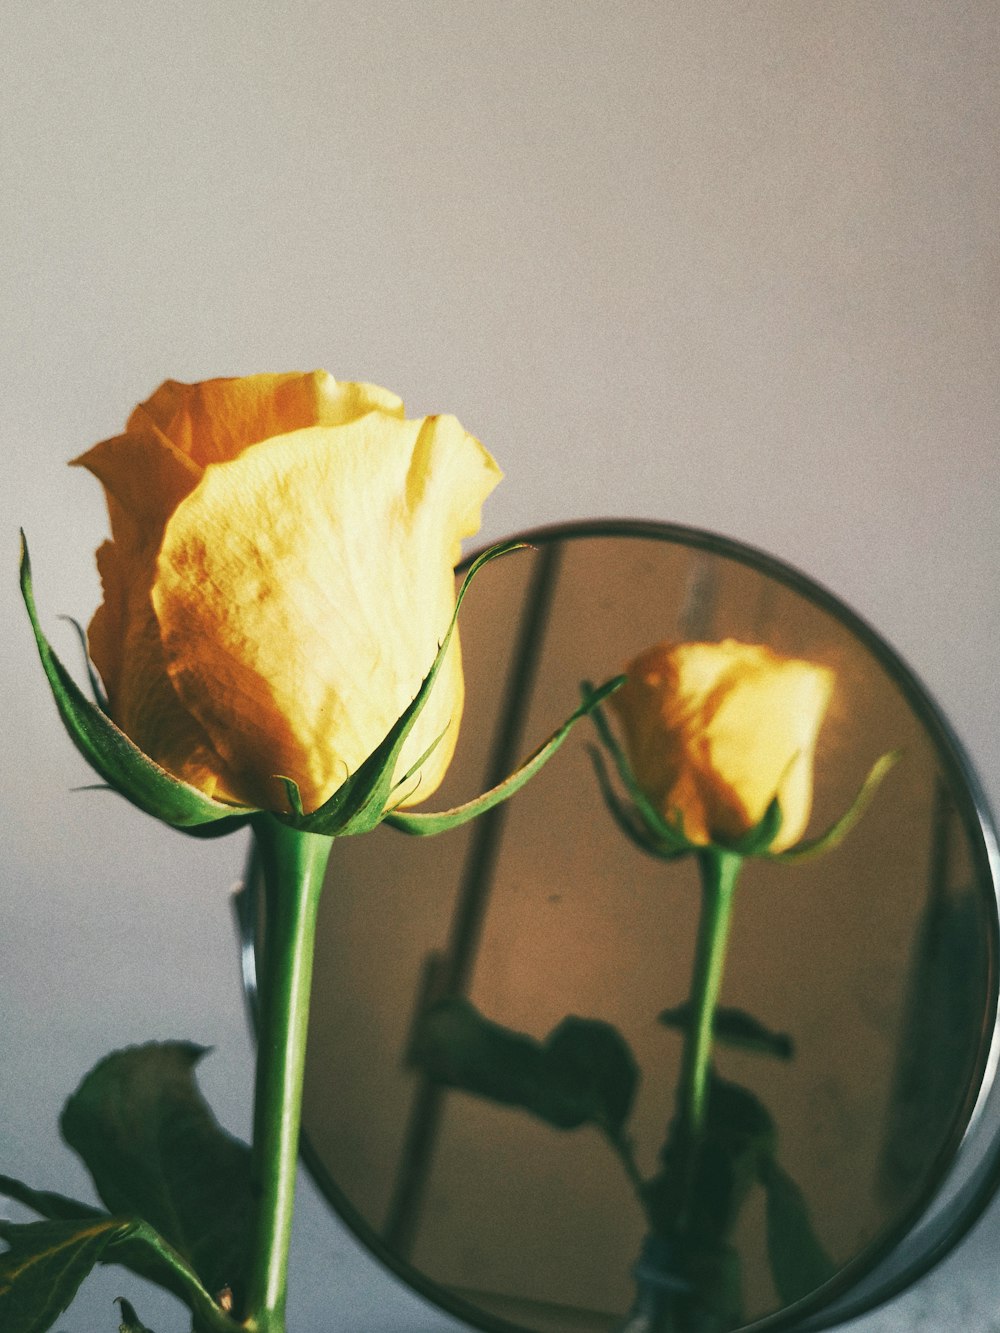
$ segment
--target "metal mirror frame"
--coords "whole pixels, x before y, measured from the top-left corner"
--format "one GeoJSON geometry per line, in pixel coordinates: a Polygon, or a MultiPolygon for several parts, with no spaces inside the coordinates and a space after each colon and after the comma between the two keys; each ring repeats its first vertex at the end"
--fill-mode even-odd
{"type": "MultiPolygon", "coordinates": [[[[992,939],[989,943],[988,1010],[984,1015],[979,1087],[966,1089],[972,1109],[942,1177],[930,1181],[916,1209],[880,1240],[848,1262],[820,1292],[742,1326],[746,1333],[818,1333],[867,1314],[901,1294],[938,1265],[968,1233],[1000,1189],[1000,1082],[996,1078],[1000,1057],[1000,855],[996,830],[980,783],[964,750],[942,711],[916,675],[877,631],[830,591],[794,567],[759,549],[696,527],[641,520],[598,519],[576,521],[529,530],[515,537],[535,547],[587,538],[637,538],[679,545],[733,560],[790,589],[837,620],[862,644],[900,691],[927,734],[955,795],[978,885],[992,885],[992,939]]],[[[433,1305],[485,1333],[528,1333],[524,1326],[505,1321],[465,1301],[392,1252],[371,1225],[340,1190],[302,1130],[301,1157],[313,1181],[338,1216],[375,1259],[433,1305]]],[[[252,851],[245,881],[235,900],[242,976],[252,1030],[256,1037],[256,981],[255,942],[259,926],[260,869],[252,851]]],[[[476,556],[473,552],[455,571],[461,575],[476,556]]]]}

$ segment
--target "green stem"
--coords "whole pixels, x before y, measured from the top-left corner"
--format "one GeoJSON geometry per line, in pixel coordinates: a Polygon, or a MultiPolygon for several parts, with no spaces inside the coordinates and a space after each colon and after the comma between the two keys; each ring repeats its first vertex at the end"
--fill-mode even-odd
{"type": "Polygon", "coordinates": [[[652,1240],[667,1241],[666,1260],[671,1276],[686,1284],[673,1289],[651,1283],[641,1286],[633,1315],[634,1327],[648,1333],[680,1333],[701,1323],[701,1312],[710,1307],[702,1301],[706,1274],[697,1260],[705,1238],[694,1234],[696,1220],[692,1215],[699,1179],[699,1169],[708,1116],[714,1021],[724,972],[734,896],[743,858],[735,853],[710,846],[698,850],[702,895],[677,1093],[677,1107],[661,1157],[664,1170],[643,1189],[652,1240]]]}
{"type": "Polygon", "coordinates": [[[684,1043],[678,1093],[681,1134],[693,1171],[704,1130],[713,1035],[713,1025],[723,977],[734,893],[742,863],[740,855],[713,847],[706,847],[698,853],[702,885],[702,905],[689,1000],[689,1021],[684,1043]]]}
{"type": "Polygon", "coordinates": [[[245,1328],[256,1333],[285,1333],[287,1271],[298,1157],[302,1092],[317,910],[332,838],[289,828],[270,816],[263,816],[253,825],[264,867],[266,921],[258,1026],[258,1048],[253,1137],[253,1181],[257,1211],[245,1328]]]}

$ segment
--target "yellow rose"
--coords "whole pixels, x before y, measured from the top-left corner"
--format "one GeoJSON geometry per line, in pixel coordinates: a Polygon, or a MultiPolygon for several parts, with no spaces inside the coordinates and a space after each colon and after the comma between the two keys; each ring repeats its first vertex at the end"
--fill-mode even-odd
{"type": "MultiPolygon", "coordinates": [[[[339,383],[324,372],[213,380],[191,385],[168,381],[131,414],[124,434],[97,445],[79,459],[105,486],[113,539],[97,551],[105,598],[89,626],[90,652],[106,686],[111,716],[136,745],[165,769],[214,798],[278,811],[288,808],[279,774],[295,779],[306,811],[320,806],[372,752],[414,698],[445,634],[455,605],[453,570],[463,539],[478,531],[482,503],[502,475],[487,451],[450,416],[406,420],[398,397],[370,384],[339,383]]],[[[441,737],[408,786],[405,804],[420,802],[439,785],[454,749],[464,692],[457,634],[396,766],[400,777],[441,737]]]]}
{"type": "Polygon", "coordinates": [[[629,761],[639,787],[668,822],[680,813],[686,838],[697,845],[738,840],[760,823],[775,797],[783,818],[770,850],[778,852],[798,841],[807,826],[811,807],[815,745],[833,688],[833,672],[806,661],[781,657],[766,647],[727,640],[720,643],[662,643],[643,652],[627,668],[625,686],[610,700],[623,725],[629,761]]]}

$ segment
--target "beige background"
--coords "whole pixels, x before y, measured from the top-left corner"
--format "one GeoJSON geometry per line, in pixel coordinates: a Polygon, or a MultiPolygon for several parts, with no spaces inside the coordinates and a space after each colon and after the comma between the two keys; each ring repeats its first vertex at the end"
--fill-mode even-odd
{"type": "MultiPolygon", "coordinates": [[[[56,1106],[107,1048],[156,1036],[187,1036],[214,1046],[203,1081],[228,1126],[245,1133],[251,1068],[231,945],[226,888],[240,873],[242,842],[188,843],[102,794],[66,794],[90,778],[61,731],[37,667],[14,583],[18,523],[30,533],[44,620],[68,659],[74,644],[58,613],[87,619],[98,597],[91,553],[105,531],[97,485],[63,461],[114,430],[159,380],[324,365],[341,378],[370,378],[403,394],[412,413],[450,409],[492,448],[509,477],[488,505],[485,537],[553,520],[603,512],[690,522],[751,541],[806,569],[870,618],[927,681],[966,742],[994,801],[1000,796],[1000,543],[997,539],[997,68],[1000,14],[992,0],[609,3],[372,3],[8,0],[0,61],[0,420],[6,561],[0,658],[4,696],[0,1020],[0,1167],[48,1188],[83,1188],[53,1134],[56,1106]]],[[[360,1256],[305,1189],[295,1243],[292,1309],[297,1328],[427,1333],[445,1324],[360,1256]]],[[[995,1213],[955,1258],[915,1293],[857,1326],[872,1331],[988,1326],[1000,1304],[995,1213]]],[[[60,1326],[70,1333],[112,1328],[120,1274],[97,1277],[60,1326]]],[[[182,1324],[158,1297],[137,1301],[145,1321],[163,1333],[182,1324]]]]}

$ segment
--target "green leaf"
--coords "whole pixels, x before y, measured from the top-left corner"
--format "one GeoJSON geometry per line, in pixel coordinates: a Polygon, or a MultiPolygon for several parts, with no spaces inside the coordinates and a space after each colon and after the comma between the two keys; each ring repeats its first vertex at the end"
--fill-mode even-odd
{"type": "Polygon", "coordinates": [[[590,1123],[615,1136],[629,1114],[638,1080],[638,1069],[626,1042],[614,1028],[600,1021],[569,1017],[563,1020],[543,1043],[484,1018],[467,999],[455,997],[436,1003],[419,1018],[410,1055],[411,1061],[441,1084],[530,1112],[557,1129],[574,1129],[590,1123]]]}
{"type": "Polygon", "coordinates": [[[476,575],[487,563],[526,546],[521,542],[507,542],[488,549],[472,563],[460,588],[450,623],[432,664],[412,702],[394,724],[378,747],[324,804],[308,815],[299,815],[289,792],[293,813],[276,816],[283,822],[304,831],[332,836],[346,836],[370,831],[383,820],[393,787],[394,774],[400,751],[425,704],[442,665],[456,624],[460,607],[476,575]]]}
{"type": "Polygon", "coordinates": [[[45,1333],[73,1299],[80,1285],[113,1241],[122,1237],[130,1227],[126,1219],[105,1217],[100,1219],[47,1221],[18,1225],[0,1221],[0,1237],[10,1246],[0,1257],[0,1327],[7,1333],[45,1333]]]}
{"type": "Polygon", "coordinates": [[[677,1296],[677,1328],[717,1333],[742,1325],[741,1264],[732,1241],[743,1206],[760,1176],[761,1162],[772,1155],[775,1137],[773,1120],[755,1096],[744,1087],[724,1080],[710,1069],[705,1121],[696,1144],[685,1138],[680,1121],[675,1119],[661,1157],[661,1170],[647,1185],[643,1195],[653,1230],[676,1241],[675,1272],[690,1288],[677,1296]]]}
{"type": "Polygon", "coordinates": [[[706,1116],[691,1178],[692,1149],[674,1125],[661,1155],[661,1170],[647,1186],[646,1200],[655,1228],[669,1235],[687,1197],[691,1239],[695,1246],[712,1251],[729,1242],[747,1196],[761,1175],[762,1163],[773,1157],[776,1135],[772,1118],[754,1094],[737,1084],[721,1079],[713,1068],[709,1076],[706,1116]]]}
{"type": "Polygon", "coordinates": [[[596,709],[602,701],[622,685],[625,678],[621,675],[605,683],[585,698],[577,709],[516,771],[496,786],[479,796],[447,811],[432,813],[406,813],[395,811],[386,817],[386,823],[410,835],[429,836],[458,827],[511,797],[531,779],[561,746],[576,723],[596,709]]]}
{"type": "Polygon", "coordinates": [[[248,808],[228,805],[213,800],[195,788],[175,778],[143,753],[100,708],[85,697],[50,646],[41,629],[34,600],[28,548],[22,532],[20,585],[41,661],[63,723],[74,745],[104,781],[142,810],[177,828],[191,828],[217,821],[240,822],[251,812],[248,808]]]}
{"type": "Polygon", "coordinates": [[[237,1333],[237,1325],[209,1293],[192,1267],[164,1238],[144,1221],[135,1220],[125,1234],[110,1245],[102,1262],[120,1264],[136,1274],[169,1290],[188,1306],[194,1317],[193,1327],[196,1333],[237,1333]]]}
{"type": "Polygon", "coordinates": [[[122,1321],[119,1326],[119,1333],[153,1333],[153,1331],[143,1324],[139,1318],[133,1306],[124,1297],[117,1297],[116,1302],[121,1307],[122,1321]]]}
{"type": "Polygon", "coordinates": [[[728,1333],[743,1325],[742,1266],[740,1255],[735,1247],[727,1244],[713,1246],[703,1245],[682,1253],[681,1263],[692,1290],[680,1293],[675,1306],[677,1318],[674,1328],[700,1333],[728,1333]]]}
{"type": "Polygon", "coordinates": [[[780,852],[768,854],[769,859],[792,862],[812,859],[838,846],[858,822],[870,804],[877,790],[886,776],[902,756],[902,750],[895,750],[884,754],[875,762],[846,812],[821,835],[812,839],[802,841],[790,848],[780,852]]]}
{"type": "Polygon", "coordinates": [[[728,1329],[738,1324],[738,1267],[725,1278],[725,1266],[735,1254],[730,1245],[743,1206],[755,1183],[766,1190],[768,1253],[776,1287],[784,1306],[814,1292],[834,1275],[835,1269],[815,1235],[801,1191],[776,1162],[776,1130],[771,1116],[753,1092],[723,1079],[711,1071],[706,1120],[692,1176],[690,1170],[692,1147],[684,1143],[675,1123],[661,1156],[661,1170],[644,1191],[653,1231],[676,1239],[677,1251],[673,1261],[677,1274],[691,1284],[692,1291],[679,1299],[684,1328],[728,1329]],[[677,1218],[685,1217],[682,1233],[677,1232],[677,1218]]]}
{"type": "Polygon", "coordinates": [[[776,1134],[773,1119],[756,1096],[744,1087],[721,1078],[713,1071],[710,1078],[709,1104],[699,1170],[698,1202],[694,1211],[703,1232],[727,1239],[732,1235],[741,1208],[752,1185],[760,1176],[761,1163],[773,1156],[776,1134]]]}
{"type": "MultiPolygon", "coordinates": [[[[726,1046],[772,1056],[782,1060],[790,1060],[794,1054],[794,1044],[790,1035],[771,1030],[750,1015],[736,1008],[719,1006],[715,1011],[713,1018],[713,1039],[726,1046]]],[[[686,1033],[690,1022],[691,1012],[690,1004],[686,1002],[680,1006],[662,1011],[658,1016],[658,1021],[666,1026],[686,1033]]]]}
{"type": "Polygon", "coordinates": [[[195,1333],[235,1333],[237,1326],[207,1290],[189,1262],[144,1221],[136,1220],[125,1234],[110,1246],[101,1262],[121,1265],[137,1275],[170,1291],[193,1312],[195,1333]]]}
{"type": "MultiPolygon", "coordinates": [[[[127,1221],[127,1227],[120,1237],[111,1241],[98,1262],[119,1264],[172,1292],[196,1313],[198,1327],[226,1330],[232,1328],[188,1264],[145,1223],[118,1218],[119,1222],[127,1221]]],[[[84,1231],[90,1222],[108,1223],[111,1219],[103,1210],[58,1194],[35,1190],[10,1177],[0,1175],[0,1194],[24,1204],[51,1221],[72,1222],[84,1231]]]]}
{"type": "Polygon", "coordinates": [[[615,1137],[620,1133],[630,1113],[639,1079],[639,1071],[630,1049],[618,1030],[604,1021],[568,1016],[551,1033],[543,1047],[547,1066],[557,1086],[573,1090],[578,1104],[587,1108],[587,1119],[615,1137]]]}
{"type": "MultiPolygon", "coordinates": [[[[106,1206],[113,1213],[135,1215],[147,1222],[192,1269],[209,1293],[230,1287],[239,1309],[246,1287],[254,1206],[251,1185],[249,1149],[220,1129],[195,1084],[193,1072],[205,1049],[186,1043],[151,1044],[113,1053],[92,1070],[66,1105],[60,1124],[64,1138],[84,1161],[106,1206]]],[[[131,1259],[144,1263],[132,1250],[131,1259]]]]}
{"type": "Polygon", "coordinates": [[[783,1304],[788,1305],[814,1292],[836,1274],[836,1267],[824,1250],[813,1229],[804,1197],[800,1189],[771,1156],[766,1163],[761,1177],[766,1191],[766,1221],[768,1254],[776,1288],[783,1304]]]}
{"type": "Polygon", "coordinates": [[[49,1220],[81,1220],[107,1217],[106,1213],[88,1204],[55,1193],[34,1190],[22,1182],[5,1175],[0,1175],[0,1196],[15,1200],[49,1220]]]}

